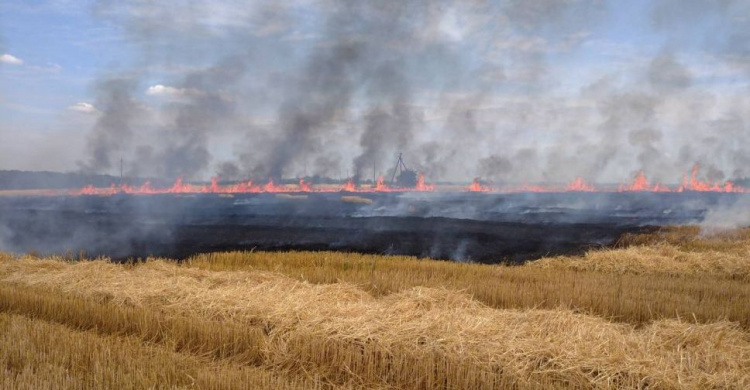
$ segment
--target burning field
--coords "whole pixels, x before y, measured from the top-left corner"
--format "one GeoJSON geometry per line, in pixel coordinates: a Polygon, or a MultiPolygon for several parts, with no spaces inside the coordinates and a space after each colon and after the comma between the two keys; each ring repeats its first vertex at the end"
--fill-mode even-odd
{"type": "Polygon", "coordinates": [[[2,0],[0,4],[0,388],[35,388],[544,389],[750,389],[750,0],[293,0],[289,1],[227,0],[118,1],[2,0]]]}
{"type": "Polygon", "coordinates": [[[651,182],[640,172],[631,183],[611,186],[596,186],[577,179],[566,186],[544,185],[526,185],[519,187],[490,187],[476,181],[467,186],[438,186],[426,183],[422,174],[410,170],[414,182],[401,185],[385,184],[383,176],[372,185],[359,185],[350,180],[342,185],[313,185],[301,179],[297,185],[267,183],[259,186],[249,182],[220,184],[217,177],[208,185],[188,184],[179,179],[169,188],[152,188],[148,181],[137,187],[124,184],[102,188],[89,186],[76,190],[41,191],[32,196],[14,192],[0,198],[0,242],[7,251],[44,254],[78,253],[122,259],[161,256],[183,259],[197,253],[230,250],[335,250],[379,254],[394,254],[452,260],[491,263],[518,263],[548,255],[580,254],[591,248],[611,246],[624,234],[650,231],[659,226],[695,224],[724,228],[743,225],[748,197],[744,188],[729,182],[718,183],[699,181],[697,165],[678,188],[651,182]]]}
{"type": "Polygon", "coordinates": [[[152,387],[333,389],[366,388],[460,389],[533,388],[712,388],[745,389],[750,382],[750,229],[739,228],[746,220],[747,193],[740,186],[708,184],[689,179],[678,188],[649,184],[642,174],[631,185],[593,186],[578,180],[572,186],[539,186],[508,189],[429,185],[417,177],[415,188],[345,184],[340,186],[222,184],[194,185],[179,182],[167,190],[156,190],[147,185],[9,194],[0,198],[2,245],[16,254],[0,253],[0,363],[3,388],[148,388],[152,387]]]}
{"type": "Polygon", "coordinates": [[[631,185],[594,186],[577,179],[572,185],[504,188],[429,185],[417,174],[414,188],[346,183],[340,186],[223,184],[196,185],[179,182],[165,190],[152,189],[150,185],[11,193],[0,197],[0,242],[7,253],[0,252],[0,386],[10,388],[140,388],[163,387],[226,388],[412,388],[416,389],[577,388],[748,388],[750,377],[750,230],[740,227],[746,220],[748,195],[742,187],[699,182],[694,175],[678,188],[650,184],[641,173],[631,185]]]}

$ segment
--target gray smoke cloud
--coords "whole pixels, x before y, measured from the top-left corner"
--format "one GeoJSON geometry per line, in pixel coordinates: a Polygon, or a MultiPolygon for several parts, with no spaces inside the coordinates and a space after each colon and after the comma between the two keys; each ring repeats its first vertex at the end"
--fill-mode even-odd
{"type": "Polygon", "coordinates": [[[666,38],[660,48],[648,50],[606,46],[590,32],[614,18],[612,3],[591,0],[463,1],[298,1],[282,5],[225,1],[180,1],[176,3],[98,1],[94,14],[122,27],[138,53],[127,86],[103,80],[97,84],[100,119],[90,135],[87,159],[80,164],[87,171],[107,171],[122,154],[132,175],[198,178],[217,173],[227,179],[285,178],[306,174],[337,177],[386,173],[401,151],[409,164],[427,174],[429,180],[469,180],[477,175],[498,182],[564,182],[580,176],[589,181],[620,182],[643,170],[656,180],[674,183],[697,162],[703,167],[703,177],[717,180],[748,176],[750,132],[747,127],[748,101],[724,96],[701,83],[707,70],[694,67],[694,55],[698,50],[729,69],[747,69],[750,8],[744,1],[660,1],[650,5],[648,18],[654,32],[666,38]],[[587,80],[564,67],[572,60],[591,55],[594,46],[621,62],[587,80]],[[156,86],[153,95],[143,97],[143,91],[156,86]]]}
{"type": "Polygon", "coordinates": [[[315,47],[299,82],[290,86],[279,111],[278,121],[280,133],[271,152],[268,176],[280,178],[300,158],[328,164],[330,159],[320,160],[314,156],[321,153],[321,144],[335,142],[331,128],[336,126],[335,121],[353,121],[360,135],[347,131],[343,136],[358,138],[359,153],[353,155],[352,173],[364,175],[370,168],[387,165],[398,151],[411,152],[416,132],[424,130],[422,109],[415,104],[413,91],[420,82],[408,69],[427,64],[436,77],[451,79],[445,72],[454,62],[457,56],[435,37],[441,4],[421,1],[403,2],[398,1],[370,2],[333,1],[325,3],[327,16],[322,33],[322,43],[315,47]],[[409,50],[416,58],[407,60],[409,50]],[[351,118],[355,111],[359,116],[351,118]],[[448,66],[434,65],[442,63],[448,66]]]}
{"type": "Polygon", "coordinates": [[[92,173],[106,171],[114,167],[130,145],[133,137],[133,125],[144,113],[144,108],[133,96],[137,87],[137,81],[131,77],[108,77],[95,84],[96,96],[95,106],[101,111],[101,115],[98,119],[87,140],[87,147],[90,153],[88,160],[79,162],[80,168],[85,172],[92,173]]]}
{"type": "MultiPolygon", "coordinates": [[[[713,2],[696,0],[680,1],[666,0],[654,4],[652,18],[656,28],[667,35],[669,44],[675,47],[693,44],[694,37],[688,38],[688,32],[702,29],[705,33],[698,35],[697,44],[706,54],[715,58],[717,62],[750,76],[750,3],[740,0],[725,0],[713,2]]],[[[683,146],[679,154],[681,161],[686,164],[691,161],[700,163],[707,168],[707,178],[715,180],[750,176],[750,170],[747,163],[750,162],[750,151],[746,146],[750,141],[750,134],[747,121],[750,110],[746,102],[732,101],[725,104],[725,113],[719,118],[686,128],[693,131],[686,135],[696,141],[683,146]],[[717,167],[716,164],[723,161],[726,169],[717,167]]],[[[711,96],[709,92],[704,92],[699,104],[691,104],[690,108],[694,117],[702,121],[715,106],[717,97],[711,96]]],[[[680,85],[684,77],[678,69],[668,76],[669,64],[665,64],[662,80],[666,80],[673,85],[680,85]]],[[[746,86],[744,94],[750,92],[746,86]]]]}
{"type": "Polygon", "coordinates": [[[220,132],[234,121],[236,99],[229,91],[244,77],[247,70],[247,63],[241,58],[229,58],[207,69],[187,74],[173,93],[179,95],[178,100],[167,105],[165,111],[172,118],[165,127],[158,130],[162,146],[160,150],[143,149],[141,161],[155,168],[158,176],[172,178],[180,176],[194,177],[208,168],[211,158],[208,146],[211,136],[220,132]]]}
{"type": "Polygon", "coordinates": [[[306,73],[300,82],[289,87],[292,94],[282,103],[278,114],[279,136],[274,142],[269,158],[267,177],[280,178],[292,162],[299,157],[306,157],[310,153],[319,152],[320,136],[327,126],[331,126],[338,115],[344,115],[352,98],[355,66],[361,59],[362,51],[357,42],[335,42],[330,49],[323,49],[312,57],[307,66],[306,73]]]}
{"type": "Polygon", "coordinates": [[[700,224],[703,232],[710,234],[717,231],[730,230],[750,226],[750,199],[746,197],[731,199],[725,202],[719,204],[707,210],[704,218],[700,224]]]}
{"type": "MultiPolygon", "coordinates": [[[[750,61],[747,36],[750,8],[746,2],[736,1],[711,2],[697,1],[655,1],[651,10],[654,29],[667,37],[665,45],[651,58],[639,58],[634,73],[612,72],[579,91],[582,100],[594,102],[595,110],[584,110],[578,120],[570,120],[566,127],[558,127],[568,115],[555,117],[546,125],[557,133],[556,140],[543,147],[532,146],[534,158],[524,164],[514,163],[517,147],[511,147],[498,154],[480,160],[477,171],[478,175],[494,179],[522,180],[534,176],[534,172],[516,176],[515,167],[529,164],[536,167],[544,181],[566,181],[578,174],[588,180],[603,182],[634,175],[638,171],[646,171],[652,179],[674,183],[696,163],[700,164],[703,179],[720,180],[748,176],[750,172],[740,161],[748,161],[748,149],[744,147],[750,140],[746,120],[749,108],[742,100],[730,102],[717,93],[694,81],[695,75],[680,59],[696,49],[708,54],[721,64],[740,69],[750,61]]],[[[535,6],[525,3],[515,15],[531,27],[536,19],[525,16],[535,6]]],[[[541,117],[546,106],[540,101],[535,116],[541,117]]],[[[551,109],[556,112],[559,105],[551,109]]]]}

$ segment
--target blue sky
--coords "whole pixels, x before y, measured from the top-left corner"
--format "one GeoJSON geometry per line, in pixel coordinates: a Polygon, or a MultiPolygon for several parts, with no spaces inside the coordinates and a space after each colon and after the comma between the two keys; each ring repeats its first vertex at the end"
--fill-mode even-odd
{"type": "MultiPolygon", "coordinates": [[[[552,154],[571,161],[578,159],[574,140],[604,140],[602,110],[597,104],[603,100],[638,93],[658,102],[653,124],[658,134],[659,161],[641,156],[656,145],[635,143],[631,128],[616,135],[628,150],[611,167],[592,174],[596,180],[609,175],[628,175],[641,168],[664,168],[672,173],[682,168],[676,156],[682,152],[703,160],[720,150],[686,152],[691,143],[679,132],[680,116],[706,101],[713,102],[695,120],[711,123],[739,118],[741,123],[731,134],[747,133],[748,105],[735,97],[747,95],[750,79],[745,48],[734,42],[748,35],[748,6],[741,1],[729,1],[728,9],[716,9],[692,0],[675,8],[673,0],[665,0],[662,11],[652,1],[535,0],[518,7],[512,2],[492,2],[482,10],[448,1],[435,17],[432,11],[423,14],[431,20],[410,33],[419,35],[413,48],[399,48],[398,66],[410,84],[409,100],[427,120],[409,141],[414,152],[424,151],[429,145],[463,137],[447,133],[446,108],[475,103],[482,136],[472,142],[460,140],[488,159],[508,136],[515,137],[504,156],[532,147],[545,158],[537,158],[538,170],[522,173],[541,180],[555,174],[552,154]],[[690,77],[689,87],[657,86],[681,82],[654,72],[656,57],[690,77]],[[527,117],[518,113],[529,109],[527,117]]],[[[243,160],[237,145],[245,141],[247,131],[230,129],[269,126],[279,120],[279,105],[290,97],[275,83],[294,84],[307,70],[311,53],[327,44],[325,19],[329,16],[327,1],[297,0],[280,9],[263,2],[225,1],[180,1],[161,6],[139,1],[4,0],[0,5],[0,136],[0,169],[76,170],[87,156],[92,129],[104,113],[97,105],[97,82],[112,75],[134,75],[138,82],[133,98],[145,107],[149,117],[141,126],[144,130],[117,153],[134,156],[137,148],[160,143],[159,128],[170,128],[174,108],[206,91],[191,86],[191,72],[202,72],[229,58],[242,56],[249,65],[236,88],[225,86],[219,91],[233,101],[234,118],[224,125],[229,129],[204,138],[212,158],[194,174],[197,178],[213,174],[223,162],[243,160]]],[[[336,156],[339,171],[348,168],[362,142],[357,131],[342,130],[341,144],[326,153],[336,156]]],[[[353,117],[332,127],[358,126],[357,115],[373,109],[366,88],[357,86],[353,104],[347,107],[353,117]]],[[[733,160],[744,162],[745,155],[708,162],[727,175],[744,174],[733,160]]],[[[462,160],[459,170],[444,169],[440,174],[449,177],[476,175],[481,163],[462,160]]],[[[443,161],[456,153],[453,142],[437,153],[443,161]]],[[[302,161],[287,163],[285,174],[296,174],[302,161]]],[[[249,138],[275,138],[272,128],[249,138]]],[[[574,167],[586,173],[588,161],[574,167]]],[[[377,49],[378,55],[391,55],[389,51],[377,49]]]]}

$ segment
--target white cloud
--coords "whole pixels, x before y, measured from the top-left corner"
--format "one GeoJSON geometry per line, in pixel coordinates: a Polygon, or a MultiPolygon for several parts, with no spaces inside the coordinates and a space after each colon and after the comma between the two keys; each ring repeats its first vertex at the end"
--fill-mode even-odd
{"type": "Polygon", "coordinates": [[[193,96],[197,96],[202,94],[202,92],[195,89],[179,88],[158,84],[149,87],[146,91],[146,95],[161,97],[176,98],[178,99],[193,96]]]}
{"type": "Polygon", "coordinates": [[[180,88],[158,84],[147,88],[145,94],[151,96],[158,98],[175,102],[186,102],[193,99],[209,96],[227,101],[232,101],[232,98],[219,91],[220,92],[207,92],[199,89],[189,88],[180,88]]]}
{"type": "Polygon", "coordinates": [[[167,95],[180,95],[181,93],[179,88],[172,87],[159,84],[157,85],[151,86],[147,89],[146,94],[154,96],[167,95]]]}
{"type": "Polygon", "coordinates": [[[23,60],[19,58],[9,54],[4,54],[0,55],[0,63],[3,63],[11,65],[21,65],[25,62],[23,60]]]}
{"type": "Polygon", "coordinates": [[[78,102],[68,107],[69,110],[82,113],[89,114],[93,114],[97,112],[97,110],[92,104],[85,102],[78,102]]]}

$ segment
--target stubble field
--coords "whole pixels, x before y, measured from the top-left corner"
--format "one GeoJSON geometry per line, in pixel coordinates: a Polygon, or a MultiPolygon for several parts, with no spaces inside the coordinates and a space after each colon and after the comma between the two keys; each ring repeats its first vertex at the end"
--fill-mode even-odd
{"type": "Polygon", "coordinates": [[[517,267],[444,262],[404,257],[321,252],[238,252],[197,255],[182,263],[166,259],[152,259],[136,264],[115,264],[103,259],[38,258],[33,256],[0,255],[0,388],[18,388],[566,388],[748,388],[750,378],[750,229],[706,235],[696,228],[667,228],[655,234],[624,236],[615,248],[592,251],[581,257],[546,258],[517,267]]]}

